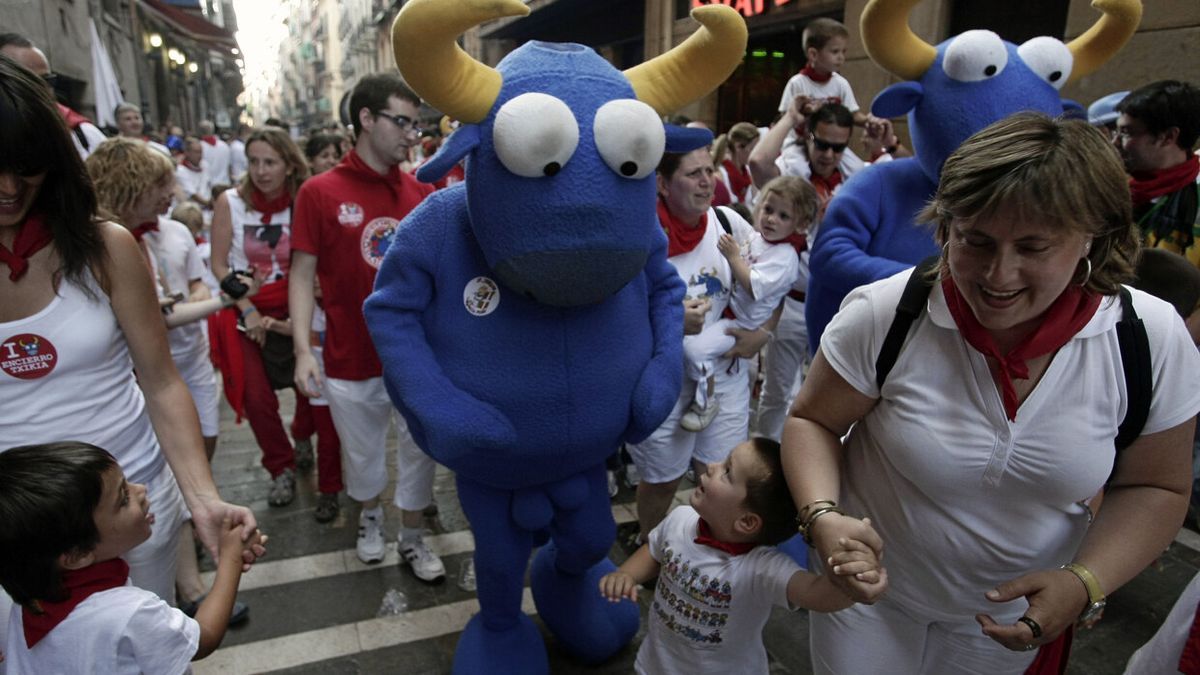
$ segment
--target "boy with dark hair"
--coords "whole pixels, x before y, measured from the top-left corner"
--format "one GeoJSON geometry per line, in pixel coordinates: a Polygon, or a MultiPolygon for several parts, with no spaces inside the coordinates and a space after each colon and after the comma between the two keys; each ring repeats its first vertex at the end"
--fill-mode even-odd
{"type": "Polygon", "coordinates": [[[796,97],[803,97],[798,106],[800,114],[806,117],[826,103],[838,103],[845,106],[854,116],[855,125],[864,126],[870,121],[877,122],[881,120],[860,109],[848,81],[838,72],[844,64],[849,32],[842,23],[830,18],[821,17],[813,20],[806,25],[802,34],[802,42],[807,61],[803,69],[789,80],[785,87],[778,109],[780,113],[785,113],[796,97]]]}
{"type": "MultiPolygon", "coordinates": [[[[854,604],[824,576],[803,571],[788,555],[773,548],[795,534],[797,512],[784,477],[778,442],[756,437],[737,446],[725,462],[710,464],[690,498],[690,505],[677,508],[650,533],[649,540],[615,571],[600,579],[600,593],[611,601],[637,600],[637,585],[661,574],[649,613],[650,626],[634,663],[637,673],[767,673],[768,665],[761,633],[774,605],[831,613],[854,604]]],[[[886,574],[869,548],[852,541],[828,561],[833,574],[852,575],[868,583],[886,583],[886,574]]]]}
{"type": "Polygon", "coordinates": [[[215,583],[193,620],[152,593],[128,584],[128,565],[119,557],[149,538],[154,519],[144,485],[129,483],[113,457],[105,450],[79,441],[17,447],[0,454],[0,584],[15,601],[10,617],[5,662],[10,673],[185,673],[190,661],[204,658],[218,647],[226,629],[242,569],[243,549],[265,541],[265,536],[242,543],[240,525],[225,520],[215,583]]]}

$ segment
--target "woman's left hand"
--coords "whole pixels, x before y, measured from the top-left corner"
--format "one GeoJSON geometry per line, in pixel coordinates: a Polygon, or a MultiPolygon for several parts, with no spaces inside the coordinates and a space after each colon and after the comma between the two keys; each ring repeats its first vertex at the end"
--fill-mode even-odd
{"type": "Polygon", "coordinates": [[[998,624],[990,615],[981,613],[975,617],[983,629],[984,634],[1007,648],[1017,651],[1029,651],[1054,640],[1076,620],[1087,605],[1088,597],[1086,589],[1075,575],[1065,570],[1046,570],[1029,574],[1001,584],[984,595],[989,601],[999,603],[1025,597],[1029,603],[1029,607],[1023,616],[1041,628],[1041,636],[1035,636],[1032,627],[1025,622],[1019,620],[1009,625],[998,624]]]}
{"type": "MultiPolygon", "coordinates": [[[[197,534],[214,559],[219,559],[219,547],[223,521],[228,517],[231,522],[241,526],[243,542],[251,540],[257,530],[257,523],[254,515],[248,508],[227,503],[215,497],[197,497],[193,503],[189,503],[194,527],[197,534]]],[[[243,564],[243,571],[248,571],[253,563],[266,554],[263,537],[244,549],[242,554],[243,564]]]]}
{"type": "Polygon", "coordinates": [[[761,327],[753,330],[732,327],[726,330],[726,334],[735,337],[735,344],[723,357],[753,358],[770,341],[771,333],[761,327]]]}

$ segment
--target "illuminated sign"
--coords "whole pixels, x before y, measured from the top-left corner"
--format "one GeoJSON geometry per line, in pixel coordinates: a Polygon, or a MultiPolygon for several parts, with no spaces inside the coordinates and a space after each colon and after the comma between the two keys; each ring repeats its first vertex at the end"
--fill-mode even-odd
{"type": "Polygon", "coordinates": [[[746,17],[752,17],[763,13],[771,7],[777,7],[788,4],[793,0],[692,0],[691,5],[693,8],[705,5],[714,4],[722,4],[730,6],[742,15],[746,17]]]}

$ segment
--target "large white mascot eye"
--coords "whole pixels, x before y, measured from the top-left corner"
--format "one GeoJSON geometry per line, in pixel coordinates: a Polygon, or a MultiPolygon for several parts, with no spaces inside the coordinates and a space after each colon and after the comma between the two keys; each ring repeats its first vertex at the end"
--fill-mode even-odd
{"type": "Polygon", "coordinates": [[[1065,44],[1054,38],[1046,36],[1032,38],[1019,46],[1017,51],[1024,63],[1036,74],[1057,90],[1061,88],[1069,78],[1073,63],[1073,57],[1065,44]]]}
{"type": "Polygon", "coordinates": [[[577,120],[565,103],[559,99],[543,93],[525,93],[506,102],[496,114],[493,132],[493,141],[496,153],[503,165],[517,175],[533,178],[556,175],[572,156],[578,144],[579,132],[577,120]]]}
{"type": "Polygon", "coordinates": [[[642,179],[654,171],[662,157],[665,146],[665,132],[660,118],[648,104],[632,99],[611,100],[598,109],[594,119],[594,136],[598,151],[605,163],[618,175],[631,179],[642,179]]]}
{"type": "Polygon", "coordinates": [[[983,30],[970,30],[959,35],[949,44],[944,54],[943,69],[951,79],[963,82],[972,82],[986,80],[1000,74],[1006,66],[1008,55],[1003,41],[994,32],[983,30]]]}

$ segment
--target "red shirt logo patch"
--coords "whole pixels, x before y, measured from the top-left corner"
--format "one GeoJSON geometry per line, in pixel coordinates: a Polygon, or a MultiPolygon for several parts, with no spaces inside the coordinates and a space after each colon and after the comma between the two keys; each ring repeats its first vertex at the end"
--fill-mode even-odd
{"type": "Polygon", "coordinates": [[[9,375],[21,379],[37,379],[48,375],[55,367],[57,360],[57,351],[47,338],[33,334],[17,334],[0,343],[0,370],[9,375]]]}
{"type": "Polygon", "coordinates": [[[373,268],[378,270],[397,229],[398,221],[390,217],[380,217],[374,219],[363,229],[360,240],[360,249],[364,260],[373,268]]]}
{"type": "Polygon", "coordinates": [[[337,219],[339,223],[346,227],[356,227],[362,224],[365,218],[363,209],[359,204],[352,202],[339,203],[337,219]]]}

